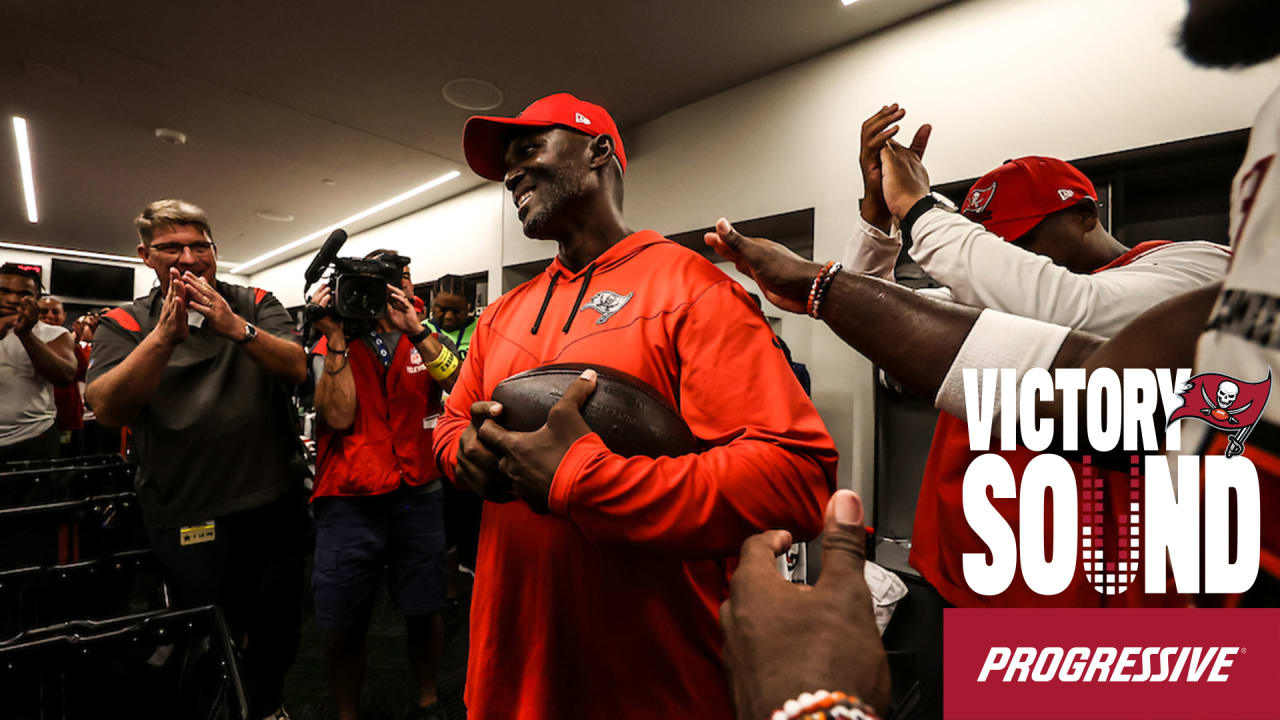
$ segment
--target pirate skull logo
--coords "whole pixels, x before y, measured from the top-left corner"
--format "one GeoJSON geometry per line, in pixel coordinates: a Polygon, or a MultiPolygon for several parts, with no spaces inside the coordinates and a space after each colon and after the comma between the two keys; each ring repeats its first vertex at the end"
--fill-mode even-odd
{"type": "Polygon", "coordinates": [[[1235,401],[1238,395],[1239,390],[1238,385],[1230,381],[1224,380],[1218,385],[1217,395],[1218,407],[1226,409],[1231,406],[1235,401]]]}
{"type": "Polygon", "coordinates": [[[1201,409],[1201,413],[1209,416],[1214,420],[1235,425],[1240,424],[1235,416],[1249,409],[1252,404],[1252,400],[1237,408],[1230,409],[1237,399],[1239,392],[1239,387],[1236,383],[1229,380],[1224,380],[1219,383],[1216,394],[1216,402],[1208,396],[1205,386],[1201,384],[1201,391],[1206,407],[1201,409]]]}

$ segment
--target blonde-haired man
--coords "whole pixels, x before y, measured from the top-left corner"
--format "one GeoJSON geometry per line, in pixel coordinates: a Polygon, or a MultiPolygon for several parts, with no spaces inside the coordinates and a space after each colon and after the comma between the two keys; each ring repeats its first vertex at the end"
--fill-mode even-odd
{"type": "Polygon", "coordinates": [[[181,200],[163,200],[149,204],[135,220],[139,237],[138,254],[159,278],[158,288],[130,305],[105,313],[94,336],[86,399],[104,425],[131,425],[139,464],[136,487],[151,544],[165,568],[177,602],[182,605],[219,604],[243,649],[246,687],[255,718],[282,714],[283,677],[297,650],[302,580],[303,503],[294,462],[298,439],[289,418],[291,387],[306,378],[305,356],[287,311],[268,291],[217,281],[217,251],[207,216],[200,208],[181,200]]]}

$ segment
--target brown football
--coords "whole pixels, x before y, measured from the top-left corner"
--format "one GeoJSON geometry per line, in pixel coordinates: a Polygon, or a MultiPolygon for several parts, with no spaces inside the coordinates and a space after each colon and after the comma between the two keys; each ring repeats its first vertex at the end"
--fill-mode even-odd
{"type": "Polygon", "coordinates": [[[673,457],[695,452],[698,447],[696,439],[677,411],[653,388],[638,378],[618,370],[597,365],[568,363],[543,366],[506,378],[495,388],[492,399],[503,404],[503,411],[497,422],[510,431],[531,432],[544,426],[550,408],[560,399],[567,388],[589,366],[598,372],[597,387],[582,407],[582,414],[588,426],[599,435],[610,450],[624,456],[673,457]]]}

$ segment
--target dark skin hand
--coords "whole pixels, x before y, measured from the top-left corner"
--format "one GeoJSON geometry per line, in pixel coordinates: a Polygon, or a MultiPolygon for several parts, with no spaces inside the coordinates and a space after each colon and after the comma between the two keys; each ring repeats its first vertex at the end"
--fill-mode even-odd
{"type": "Polygon", "coordinates": [[[455,470],[455,480],[459,485],[487,501],[499,503],[506,503],[517,499],[512,490],[512,480],[499,468],[500,458],[495,449],[488,446],[479,439],[478,430],[487,422],[493,422],[502,415],[502,404],[490,401],[478,401],[471,405],[471,422],[461,435],[455,470]]]}
{"type": "Polygon", "coordinates": [[[581,413],[581,408],[595,388],[597,375],[595,370],[588,369],[566,389],[564,394],[549,411],[546,423],[536,431],[527,433],[508,431],[491,418],[483,422],[477,433],[481,443],[499,456],[498,469],[510,479],[514,495],[526,501],[534,511],[543,514],[548,512],[548,498],[554,476],[563,458],[573,443],[591,431],[581,413]]]}
{"type": "Polygon", "coordinates": [[[776,529],[746,539],[730,587],[730,597],[720,608],[720,619],[725,638],[723,657],[739,720],[761,720],[801,693],[821,690],[844,692],[883,712],[888,705],[889,681],[887,659],[873,614],[871,594],[864,577],[866,535],[861,501],[855,493],[844,489],[833,494],[826,509],[821,576],[815,586],[795,585],[784,580],[777,571],[775,559],[793,543],[790,532],[776,529]]]}
{"type": "MultiPolygon", "coordinates": [[[[887,234],[891,228],[893,216],[885,202],[882,190],[881,150],[901,128],[897,124],[906,114],[896,103],[885,107],[865,121],[861,128],[859,162],[863,180],[864,196],[861,205],[861,216],[869,223],[887,234]]],[[[909,148],[918,156],[922,158],[932,130],[931,125],[924,124],[917,131],[909,148]]]]}

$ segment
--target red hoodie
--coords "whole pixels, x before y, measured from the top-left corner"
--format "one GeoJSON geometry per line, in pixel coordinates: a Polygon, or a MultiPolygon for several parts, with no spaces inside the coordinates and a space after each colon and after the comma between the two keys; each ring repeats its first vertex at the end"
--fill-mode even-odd
{"type": "Polygon", "coordinates": [[[579,272],[570,272],[557,257],[543,274],[500,298],[479,319],[467,360],[436,429],[434,447],[441,469],[452,480],[460,435],[469,423],[471,403],[490,398],[495,385],[513,374],[551,363],[592,363],[625,371],[647,382],[676,407],[707,451],[675,458],[624,458],[609,452],[594,432],[578,440],[564,457],[552,482],[549,515],[536,515],[522,502],[485,505],[471,615],[471,650],[465,698],[470,718],[732,718],[731,702],[719,657],[718,605],[727,597],[727,568],[746,536],[770,528],[787,528],[806,540],[820,532],[823,508],[835,481],[837,454],[825,426],[795,378],[768,325],[741,286],[697,254],[648,230],[629,235],[579,272]]]}

